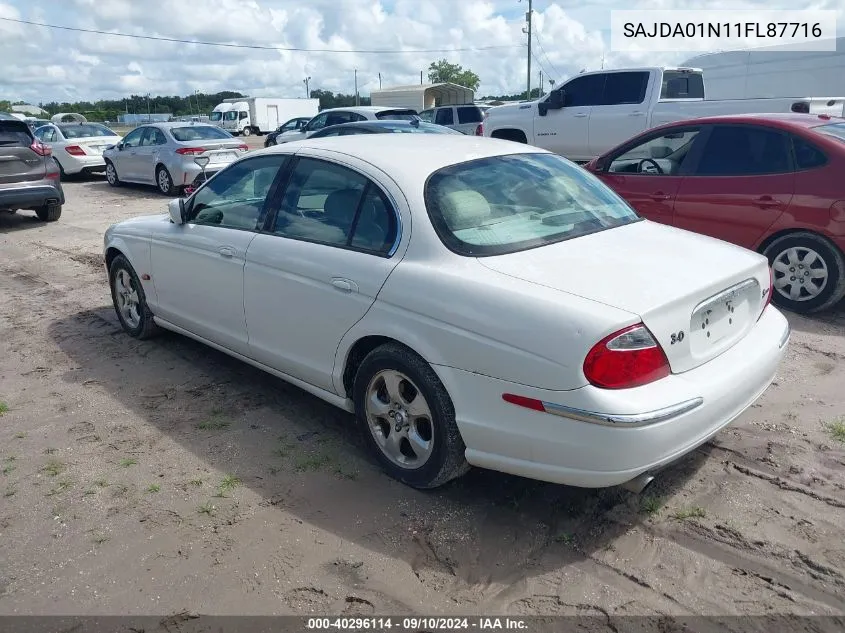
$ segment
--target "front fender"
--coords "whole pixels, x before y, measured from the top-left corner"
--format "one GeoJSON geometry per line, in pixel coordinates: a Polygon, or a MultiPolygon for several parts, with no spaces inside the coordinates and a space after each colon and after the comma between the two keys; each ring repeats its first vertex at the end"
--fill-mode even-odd
{"type": "Polygon", "coordinates": [[[157,298],[154,281],[151,274],[152,269],[151,262],[151,246],[150,233],[146,231],[136,233],[132,233],[115,235],[107,233],[104,240],[104,257],[107,262],[109,258],[109,252],[112,248],[117,251],[127,259],[137,274],[144,290],[148,305],[153,309],[157,304],[157,298]],[[150,279],[144,279],[145,275],[150,279]]]}

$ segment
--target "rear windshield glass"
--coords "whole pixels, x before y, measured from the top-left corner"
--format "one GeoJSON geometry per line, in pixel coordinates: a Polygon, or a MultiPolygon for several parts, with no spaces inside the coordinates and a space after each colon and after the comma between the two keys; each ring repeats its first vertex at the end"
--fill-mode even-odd
{"type": "Polygon", "coordinates": [[[393,120],[412,120],[418,116],[414,110],[404,110],[399,109],[395,110],[384,111],[376,113],[376,118],[380,120],[384,120],[388,119],[393,120]]]}
{"type": "Polygon", "coordinates": [[[95,137],[108,137],[119,136],[114,132],[102,124],[87,124],[63,125],[58,126],[64,136],[68,139],[95,137]]]}
{"type": "Polygon", "coordinates": [[[0,120],[0,144],[5,146],[14,145],[29,146],[32,142],[33,138],[27,125],[18,121],[10,121],[0,120]]]}
{"type": "Polygon", "coordinates": [[[845,123],[835,123],[815,127],[814,131],[839,139],[841,141],[845,141],[845,123]]]}
{"type": "Polygon", "coordinates": [[[219,128],[212,126],[208,126],[194,125],[196,126],[175,127],[170,129],[171,133],[176,140],[180,142],[186,142],[200,140],[227,140],[233,138],[231,134],[219,128]]]}
{"type": "Polygon", "coordinates": [[[587,171],[554,154],[529,153],[483,158],[443,168],[430,176],[425,187],[425,199],[429,216],[437,233],[446,246],[456,253],[467,256],[500,255],[536,247],[630,223],[640,219],[627,203],[587,171]]]}
{"type": "Polygon", "coordinates": [[[661,99],[704,99],[704,84],[702,75],[699,73],[690,73],[678,71],[664,71],[661,94],[661,99]]]}
{"type": "Polygon", "coordinates": [[[440,134],[456,134],[461,135],[461,132],[442,126],[421,122],[417,125],[389,124],[380,127],[384,130],[394,133],[417,133],[440,134]]]}

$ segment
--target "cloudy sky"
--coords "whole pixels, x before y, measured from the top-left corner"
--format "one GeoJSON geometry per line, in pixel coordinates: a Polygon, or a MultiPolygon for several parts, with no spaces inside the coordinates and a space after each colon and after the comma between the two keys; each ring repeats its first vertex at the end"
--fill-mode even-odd
{"type": "MultiPolygon", "coordinates": [[[[419,82],[419,73],[432,61],[444,57],[476,72],[482,79],[478,95],[512,93],[526,89],[526,37],[522,32],[527,0],[179,0],[0,0],[0,16],[76,28],[276,48],[325,49],[348,52],[311,52],[218,47],[133,39],[25,25],[0,20],[0,98],[33,102],[91,100],[135,94],[181,94],[235,90],[255,96],[304,96],[303,77],[311,76],[310,87],[352,94],[356,67],[361,95],[378,88],[380,72],[384,86],[419,82]],[[393,51],[369,54],[362,50],[393,51]],[[443,52],[417,52],[447,49],[443,52]]],[[[532,85],[536,85],[538,69],[559,82],[585,68],[612,67],[682,63],[691,53],[615,53],[610,50],[610,11],[633,6],[621,0],[534,0],[535,35],[532,85]]],[[[641,0],[636,7],[660,9],[682,8],[709,9],[715,17],[724,8],[780,8],[769,0],[641,0]]],[[[842,25],[842,0],[793,0],[780,6],[791,9],[839,9],[842,25]]]]}

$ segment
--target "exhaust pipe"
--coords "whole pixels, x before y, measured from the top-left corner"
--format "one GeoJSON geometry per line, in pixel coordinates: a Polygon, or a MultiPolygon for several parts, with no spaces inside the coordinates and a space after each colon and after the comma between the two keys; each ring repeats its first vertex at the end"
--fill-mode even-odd
{"type": "Polygon", "coordinates": [[[623,488],[635,494],[641,494],[647,489],[654,480],[654,476],[647,473],[643,473],[637,477],[625,483],[621,484],[623,488]]]}

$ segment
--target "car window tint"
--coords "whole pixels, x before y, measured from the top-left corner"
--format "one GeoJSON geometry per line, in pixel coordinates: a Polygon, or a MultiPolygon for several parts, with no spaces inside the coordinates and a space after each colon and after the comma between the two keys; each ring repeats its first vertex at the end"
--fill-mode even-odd
{"type": "Polygon", "coordinates": [[[378,120],[413,120],[418,116],[415,110],[389,110],[376,113],[375,118],[378,120]]]}
{"type": "Polygon", "coordinates": [[[88,124],[77,124],[58,126],[66,139],[97,137],[105,137],[116,136],[116,133],[103,125],[90,123],[88,124]]]}
{"type": "Polygon", "coordinates": [[[123,141],[124,147],[131,148],[138,147],[141,141],[142,136],[147,128],[139,128],[134,130],[125,136],[123,141]]]}
{"type": "Polygon", "coordinates": [[[52,127],[40,128],[36,133],[36,136],[45,143],[56,142],[57,138],[56,132],[55,128],[52,127]]]}
{"type": "Polygon", "coordinates": [[[616,72],[607,73],[602,97],[597,104],[601,105],[640,104],[644,101],[649,77],[649,72],[616,72]]]}
{"type": "Polygon", "coordinates": [[[0,147],[5,146],[28,146],[32,144],[32,138],[30,130],[27,126],[16,121],[10,121],[0,120],[0,147]]]}
{"type": "Polygon", "coordinates": [[[140,145],[143,147],[155,145],[155,141],[156,135],[155,136],[156,128],[147,128],[145,132],[142,137],[140,145]]]}
{"type": "Polygon", "coordinates": [[[701,74],[696,74],[680,71],[670,71],[666,70],[663,74],[661,90],[661,99],[704,99],[705,95],[703,78],[701,74]]]}
{"type": "Polygon", "coordinates": [[[676,175],[689,154],[694,140],[700,134],[700,128],[691,128],[651,137],[611,159],[608,165],[608,171],[618,173],[652,175],[676,175]]]}
{"type": "Polygon", "coordinates": [[[561,88],[564,92],[564,107],[587,106],[596,105],[601,99],[605,77],[604,73],[595,75],[586,75],[581,77],[577,77],[567,83],[561,88]]]}
{"type": "Polygon", "coordinates": [[[334,113],[329,113],[326,122],[326,126],[335,125],[352,122],[358,119],[356,114],[351,112],[332,112],[334,113]]]}
{"type": "Polygon", "coordinates": [[[482,122],[483,118],[481,111],[474,106],[457,107],[458,115],[458,121],[462,124],[482,122]]]}
{"type": "Polygon", "coordinates": [[[177,141],[182,142],[187,142],[201,140],[229,140],[233,138],[231,134],[215,126],[201,125],[189,125],[191,126],[177,127],[170,128],[170,132],[177,141]]]}
{"type": "Polygon", "coordinates": [[[778,131],[756,126],[732,126],[718,125],[713,128],[706,142],[696,170],[696,176],[729,176],[760,175],[785,173],[790,171],[790,150],[787,135],[778,131]]]}
{"type": "Polygon", "coordinates": [[[806,140],[793,136],[792,139],[796,165],[798,169],[810,169],[824,165],[827,161],[825,154],[806,140]]]}
{"type": "Polygon", "coordinates": [[[454,124],[453,111],[451,107],[446,108],[438,109],[435,116],[435,123],[439,125],[450,125],[454,124]]]}
{"type": "Polygon", "coordinates": [[[328,113],[322,113],[313,118],[306,126],[306,131],[314,131],[322,128],[326,126],[326,122],[328,118],[328,113]]]}
{"type": "Polygon", "coordinates": [[[212,178],[193,196],[189,213],[189,223],[249,230],[254,230],[263,222],[267,197],[278,171],[287,159],[285,155],[275,155],[271,154],[237,162],[226,168],[212,178]]]}
{"type": "Polygon", "coordinates": [[[355,217],[368,180],[363,176],[347,168],[320,160],[304,158],[298,161],[294,169],[273,228],[273,232],[284,236],[335,245],[347,245],[350,238],[355,217]]]}
{"type": "Polygon", "coordinates": [[[425,122],[432,122],[433,114],[433,110],[423,110],[419,115],[420,119],[425,122]]]}
{"type": "Polygon", "coordinates": [[[383,192],[371,182],[366,190],[353,231],[350,246],[386,255],[390,250],[396,239],[398,228],[397,216],[383,192]]]}

